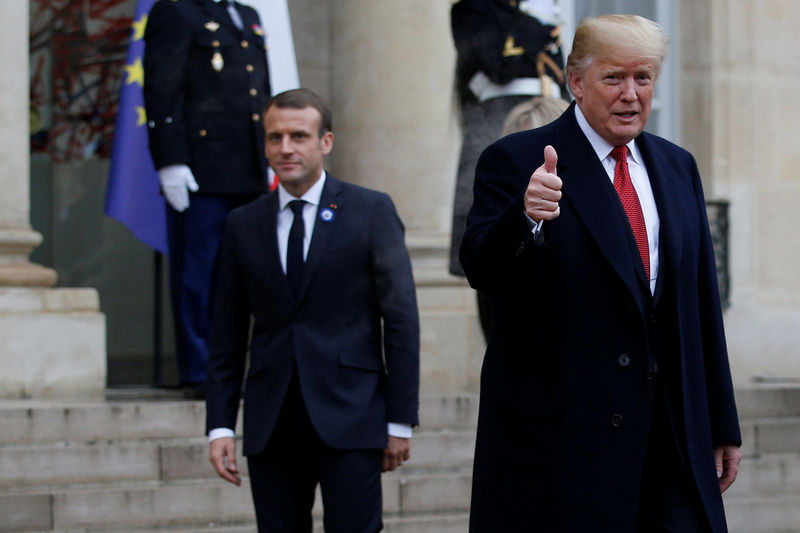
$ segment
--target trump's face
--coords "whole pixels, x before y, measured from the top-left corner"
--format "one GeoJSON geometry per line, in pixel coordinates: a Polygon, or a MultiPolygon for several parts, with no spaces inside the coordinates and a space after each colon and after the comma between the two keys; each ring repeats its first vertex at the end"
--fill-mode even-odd
{"type": "Polygon", "coordinates": [[[592,128],[604,139],[614,146],[619,146],[627,143],[639,135],[646,125],[650,113],[655,84],[656,72],[653,64],[632,60],[595,60],[581,73],[570,72],[569,78],[571,90],[578,105],[592,128]]]}
{"type": "Polygon", "coordinates": [[[319,131],[321,120],[320,112],[311,106],[301,109],[277,107],[273,105],[268,108],[264,118],[266,147],[265,152],[271,166],[286,190],[298,198],[320,178],[323,167],[323,158],[331,151],[333,144],[333,132],[327,132],[320,136],[319,131]]]}

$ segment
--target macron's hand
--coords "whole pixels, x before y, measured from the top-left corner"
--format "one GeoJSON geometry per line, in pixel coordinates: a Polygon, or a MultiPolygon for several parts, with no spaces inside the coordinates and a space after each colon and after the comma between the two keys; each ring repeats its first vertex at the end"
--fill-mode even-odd
{"type": "Polygon", "coordinates": [[[559,201],[561,197],[562,180],[556,175],[557,153],[551,145],[547,145],[544,149],[544,164],[535,170],[531,176],[528,186],[525,192],[524,205],[526,214],[536,222],[553,220],[560,215],[559,201]]]}
{"type": "Polygon", "coordinates": [[[410,458],[411,439],[389,436],[387,448],[383,451],[382,472],[393,471],[410,458]]]}
{"type": "Polygon", "coordinates": [[[235,441],[233,437],[221,437],[210,442],[210,448],[209,459],[215,470],[220,477],[237,486],[241,486],[241,478],[238,471],[235,453],[235,441]]]}
{"type": "Polygon", "coordinates": [[[189,206],[189,191],[196,192],[199,188],[191,170],[187,165],[180,164],[166,166],[158,171],[161,187],[166,200],[171,207],[176,211],[181,212],[185,211],[189,206]]]}

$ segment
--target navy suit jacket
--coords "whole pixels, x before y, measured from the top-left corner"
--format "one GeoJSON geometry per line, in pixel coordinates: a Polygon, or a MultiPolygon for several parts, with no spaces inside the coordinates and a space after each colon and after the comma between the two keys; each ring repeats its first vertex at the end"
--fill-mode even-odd
{"type": "Polygon", "coordinates": [[[329,209],[335,213],[331,221],[317,216],[303,274],[300,298],[293,298],[280,263],[276,231],[278,195],[274,192],[231,212],[226,224],[221,256],[208,366],[207,429],[235,426],[244,376],[244,455],[261,453],[270,438],[295,365],[310,420],[324,443],[336,449],[385,448],[387,441],[387,422],[418,425],[419,330],[414,281],[401,222],[388,195],[342,182],[328,174],[318,210],[329,209]],[[247,343],[252,316],[252,336],[247,343]],[[249,347],[249,367],[245,364],[249,347]]]}
{"type": "Polygon", "coordinates": [[[495,317],[482,371],[480,410],[473,483],[471,532],[522,531],[537,523],[541,531],[595,531],[634,532],[654,389],[648,371],[657,361],[666,390],[673,428],[680,450],[694,477],[714,532],[727,531],[715,470],[713,447],[741,441],[725,342],[713,251],[700,178],[694,159],[686,150],[645,132],[636,139],[645,160],[660,217],[660,264],[655,293],[651,295],[625,213],[601,163],[577,123],[573,104],[559,119],[544,127],[503,138],[485,150],[477,166],[474,198],[460,257],[470,285],[493,296],[495,317]],[[560,217],[544,224],[544,242],[535,243],[524,215],[523,194],[533,171],[543,163],[543,148],[552,143],[558,155],[557,173],[563,181],[560,217]]]}

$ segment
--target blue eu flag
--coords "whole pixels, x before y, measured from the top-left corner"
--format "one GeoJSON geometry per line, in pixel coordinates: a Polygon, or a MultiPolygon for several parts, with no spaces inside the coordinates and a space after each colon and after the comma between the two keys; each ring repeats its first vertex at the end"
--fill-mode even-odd
{"type": "Polygon", "coordinates": [[[124,224],[139,240],[158,251],[167,253],[165,201],[160,193],[159,179],[148,150],[147,120],[145,114],[143,93],[144,75],[142,60],[145,46],[144,31],[148,14],[155,0],[139,0],[136,7],[131,42],[129,46],[120,98],[106,199],[106,214],[124,224]]]}

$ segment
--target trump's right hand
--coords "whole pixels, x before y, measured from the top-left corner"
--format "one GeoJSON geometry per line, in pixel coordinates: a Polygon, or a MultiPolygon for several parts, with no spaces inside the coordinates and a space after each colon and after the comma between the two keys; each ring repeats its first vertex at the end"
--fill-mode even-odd
{"type": "Polygon", "coordinates": [[[238,471],[235,453],[235,439],[232,437],[222,437],[210,441],[210,450],[209,459],[218,475],[227,481],[237,486],[241,486],[241,478],[238,471]]]}
{"type": "Polygon", "coordinates": [[[525,192],[524,205],[526,214],[536,222],[553,220],[560,215],[559,203],[561,196],[562,180],[556,175],[557,153],[551,145],[547,145],[544,149],[544,164],[535,170],[531,176],[528,186],[525,192]]]}

